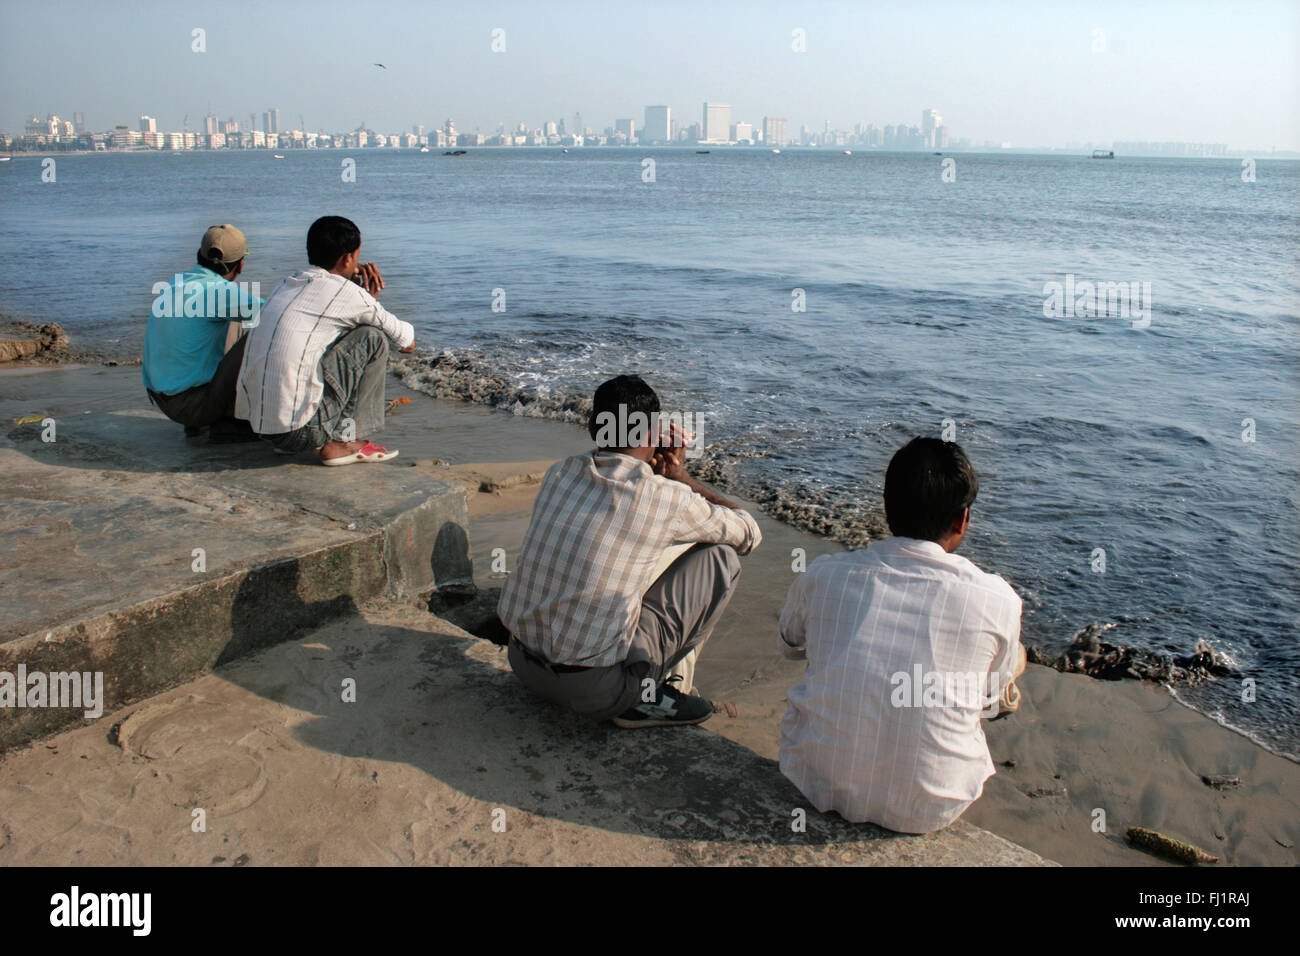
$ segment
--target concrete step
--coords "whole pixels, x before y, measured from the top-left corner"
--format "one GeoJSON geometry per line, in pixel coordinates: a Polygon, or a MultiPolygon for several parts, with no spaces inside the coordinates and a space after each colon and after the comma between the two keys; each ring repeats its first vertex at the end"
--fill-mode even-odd
{"type": "MultiPolygon", "coordinates": [[[[0,375],[0,468],[6,492],[0,506],[0,673],[102,672],[106,711],[140,700],[253,650],[274,644],[378,596],[412,600],[431,589],[470,582],[465,490],[396,462],[324,469],[309,456],[279,457],[267,444],[217,445],[184,437],[183,429],[148,406],[134,369],[55,369],[0,375]]],[[[79,723],[83,711],[72,707],[0,707],[0,750],[79,723]]]]}

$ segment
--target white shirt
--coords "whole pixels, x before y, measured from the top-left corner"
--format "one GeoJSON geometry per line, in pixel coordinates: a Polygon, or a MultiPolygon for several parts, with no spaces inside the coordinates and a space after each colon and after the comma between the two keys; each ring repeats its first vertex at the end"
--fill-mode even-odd
{"type": "Polygon", "coordinates": [[[761,542],[761,532],[754,518],[744,511],[714,504],[682,483],[655,474],[647,463],[611,450],[573,455],[552,465],[543,479],[515,570],[508,576],[497,605],[500,619],[525,647],[552,663],[593,667],[613,665],[627,658],[640,615],[642,596],[655,579],[664,550],[675,544],[701,542],[728,544],[745,555],[761,542]]]}
{"type": "Polygon", "coordinates": [[[413,344],[414,326],[395,317],[360,285],[315,265],[285,278],[263,305],[259,323],[249,332],[236,390],[235,417],[247,420],[257,434],[281,434],[299,429],[313,418],[325,388],[320,371],[320,358],[339,336],[363,324],[378,326],[401,349],[413,344]]]}
{"type": "Polygon", "coordinates": [[[1005,581],[931,541],[891,537],[860,551],[820,556],[791,585],[780,622],[781,644],[788,657],[807,657],[806,677],[788,693],[789,706],[781,724],[780,769],[821,812],[834,809],[851,822],[871,822],[899,832],[924,833],[947,826],[981,795],[984,781],[995,773],[980,721],[984,706],[1011,682],[1016,667],[1022,601],[1005,581]]]}

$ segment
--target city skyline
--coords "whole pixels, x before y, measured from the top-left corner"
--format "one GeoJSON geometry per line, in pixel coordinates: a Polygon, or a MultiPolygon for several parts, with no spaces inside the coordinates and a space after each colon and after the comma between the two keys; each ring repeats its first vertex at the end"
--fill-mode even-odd
{"type": "MultiPolygon", "coordinates": [[[[181,134],[294,133],[294,141],[282,144],[287,148],[302,146],[305,135],[334,138],[333,146],[437,146],[728,145],[756,145],[829,147],[852,146],[904,150],[927,149],[975,150],[984,149],[1047,151],[1112,147],[1136,155],[1226,156],[1236,152],[1292,154],[1297,151],[1250,148],[1233,150],[1233,144],[1192,141],[1131,140],[1071,141],[1061,146],[1022,145],[1004,141],[954,138],[941,113],[931,106],[920,111],[920,124],[857,122],[849,129],[838,129],[826,121],[820,131],[800,123],[797,133],[791,132],[788,117],[762,116],[758,122],[732,121],[731,105],[705,100],[699,122],[687,125],[672,116],[672,106],[645,105],[640,132],[633,118],[619,118],[601,130],[583,124],[581,111],[574,112],[574,125],[567,127],[564,117],[530,126],[523,121],[508,125],[501,120],[487,134],[476,128],[477,139],[449,118],[441,124],[408,123],[404,132],[382,132],[363,122],[350,132],[367,132],[370,142],[338,142],[348,131],[325,129],[311,130],[303,123],[282,128],[279,107],[250,111],[245,125],[232,113],[225,121],[211,111],[203,117],[203,129],[191,130],[188,113],[183,120],[183,130],[158,131],[156,117],[140,114],[138,132],[161,137],[161,141],[108,142],[110,146],[143,145],[158,148],[224,148],[228,143],[212,144],[189,140],[185,146],[167,147],[167,136],[181,134]],[[447,140],[424,135],[426,128],[432,132],[447,130],[447,140]],[[532,141],[531,136],[548,133],[547,141],[532,141]]],[[[26,134],[29,149],[33,136],[49,134],[53,141],[92,132],[111,137],[135,128],[124,122],[99,130],[84,120],[84,111],[76,111],[74,121],[63,121],[59,115],[29,113],[22,132],[11,135],[0,125],[0,149],[26,134]]],[[[267,145],[261,140],[243,147],[267,145]]]]}
{"type": "MultiPolygon", "coordinates": [[[[312,8],[311,20],[290,4],[258,7],[257,30],[233,30],[198,6],[146,3],[109,18],[99,6],[70,1],[29,9],[11,1],[0,4],[5,29],[0,44],[0,128],[18,133],[30,112],[82,111],[96,128],[154,115],[161,130],[200,129],[209,110],[244,120],[279,102],[282,130],[306,116],[305,128],[400,130],[421,122],[433,127],[452,115],[462,129],[484,132],[582,112],[594,130],[640,119],[646,104],[665,105],[684,122],[702,121],[701,102],[727,104],[735,121],[761,129],[765,116],[786,117],[792,136],[801,128],[850,130],[861,122],[914,124],[919,109],[935,108],[969,140],[1056,149],[1075,143],[1149,140],[1223,143],[1249,151],[1300,150],[1300,96],[1295,52],[1300,34],[1300,7],[1276,2],[1236,4],[1229,15],[1165,2],[1132,9],[1113,2],[1046,10],[1016,2],[970,7],[936,0],[903,11],[830,3],[792,11],[725,3],[700,10],[671,2],[629,11],[565,1],[541,11],[520,3],[488,3],[472,9],[391,4],[337,32],[331,24],[351,8],[325,3],[312,8]],[[104,83],[95,64],[117,48],[112,82],[104,83]],[[202,51],[194,50],[194,30],[202,30],[202,51]],[[50,68],[50,50],[59,51],[58,68],[50,68]]],[[[227,8],[239,18],[255,8],[235,0],[227,8]]]]}
{"type": "MultiPolygon", "coordinates": [[[[584,125],[580,111],[575,113],[573,126],[568,128],[563,117],[530,128],[522,121],[509,129],[501,122],[493,135],[459,131],[452,118],[426,132],[426,124],[412,124],[406,132],[384,134],[362,124],[350,132],[280,128],[279,108],[263,110],[259,127],[257,112],[250,112],[247,128],[232,116],[223,121],[214,113],[205,115],[203,132],[157,130],[156,118],[141,113],[137,129],[124,122],[102,132],[88,131],[83,112],[76,112],[72,122],[55,115],[29,115],[21,141],[0,131],[0,150],[56,148],[112,149],[391,148],[481,146],[658,146],[689,145],[830,147],[855,146],[888,150],[928,150],[977,151],[984,150],[1057,151],[967,138],[952,140],[941,113],[931,107],[921,111],[920,125],[857,123],[852,130],[832,129],[828,121],[820,132],[801,125],[797,138],[789,133],[787,117],[763,116],[761,124],[730,121],[729,105],[705,102],[700,123],[683,126],[671,116],[671,108],[663,105],[645,106],[645,123],[639,134],[633,118],[621,118],[599,133],[584,125]]],[[[1178,141],[1120,141],[1068,143],[1064,150],[1110,147],[1130,155],[1222,157],[1234,154],[1227,144],[1178,141]]]]}

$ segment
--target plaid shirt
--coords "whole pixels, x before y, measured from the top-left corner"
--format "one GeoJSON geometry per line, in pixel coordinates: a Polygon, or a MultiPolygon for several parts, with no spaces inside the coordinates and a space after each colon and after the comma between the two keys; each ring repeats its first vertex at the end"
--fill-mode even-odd
{"type": "Polygon", "coordinates": [[[642,595],[653,582],[653,572],[663,552],[675,543],[726,543],[745,555],[762,541],[756,521],[746,512],[713,504],[681,483],[654,474],[650,466],[630,456],[604,450],[575,455],[553,464],[544,477],[517,565],[506,581],[498,606],[499,618],[525,647],[552,663],[594,667],[616,664],[626,658],[639,619],[642,595]]]}

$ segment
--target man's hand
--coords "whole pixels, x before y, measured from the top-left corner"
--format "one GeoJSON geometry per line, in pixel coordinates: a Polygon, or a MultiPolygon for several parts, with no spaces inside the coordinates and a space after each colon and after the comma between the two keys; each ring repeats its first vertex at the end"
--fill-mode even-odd
{"type": "Polygon", "coordinates": [[[654,473],[668,479],[682,483],[711,503],[736,510],[743,510],[741,506],[725,498],[695,479],[685,468],[686,446],[695,437],[684,431],[674,423],[670,423],[668,434],[660,436],[660,443],[653,453],[650,464],[654,473]]]}
{"type": "Polygon", "coordinates": [[[414,339],[411,344],[404,348],[397,350],[402,354],[409,354],[415,352],[415,344],[414,339]]]}
{"type": "Polygon", "coordinates": [[[686,446],[669,447],[661,446],[655,450],[650,463],[654,473],[669,479],[685,483],[688,475],[684,466],[686,446]]]}
{"type": "Polygon", "coordinates": [[[373,263],[366,263],[359,266],[353,277],[353,281],[360,285],[373,296],[384,288],[384,282],[377,266],[373,263]]]}

